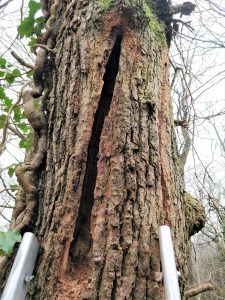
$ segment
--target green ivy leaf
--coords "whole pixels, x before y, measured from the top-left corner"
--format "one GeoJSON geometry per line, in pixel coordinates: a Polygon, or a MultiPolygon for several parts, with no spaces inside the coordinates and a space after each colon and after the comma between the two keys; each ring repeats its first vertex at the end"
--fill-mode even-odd
{"type": "Polygon", "coordinates": [[[14,114],[14,118],[13,118],[15,122],[20,122],[21,118],[21,114],[22,116],[21,111],[20,106],[19,108],[18,106],[13,109],[14,114]]]}
{"type": "MultiPolygon", "coordinates": [[[[24,111],[23,111],[21,115],[21,119],[26,119],[27,121],[27,116],[24,111]]],[[[22,124],[22,123],[21,122],[21,124],[22,124]]]]}
{"type": "Polygon", "coordinates": [[[4,88],[0,86],[0,99],[4,99],[6,96],[4,88]]]}
{"type": "Polygon", "coordinates": [[[19,148],[23,149],[24,147],[26,150],[27,145],[27,141],[26,138],[24,138],[20,140],[19,144],[19,148]]]}
{"type": "Polygon", "coordinates": [[[19,187],[18,186],[17,184],[13,184],[9,186],[11,187],[10,188],[12,192],[13,192],[17,191],[19,187]]]}
{"type": "Polygon", "coordinates": [[[36,22],[38,24],[42,22],[42,17],[40,17],[36,19],[34,17],[37,11],[41,8],[41,4],[33,0],[30,0],[29,3],[29,12],[28,16],[23,19],[21,23],[18,27],[17,30],[21,38],[26,37],[30,37],[36,32],[34,26],[36,22]]]}
{"type": "MultiPolygon", "coordinates": [[[[18,128],[24,132],[22,133],[28,133],[26,132],[30,131],[31,128],[30,125],[24,122],[20,122],[20,124],[18,124],[18,128]]],[[[23,116],[22,114],[21,119],[23,116]]]]}
{"type": "Polygon", "coordinates": [[[12,254],[15,243],[20,242],[21,242],[22,238],[20,233],[15,231],[10,231],[6,232],[0,232],[0,255],[4,255],[11,256],[12,254]]]}
{"type": "Polygon", "coordinates": [[[19,69],[17,68],[16,68],[11,72],[12,76],[17,77],[21,75],[21,73],[19,69]]]}
{"type": "Polygon", "coordinates": [[[4,102],[4,103],[6,107],[5,111],[7,111],[11,108],[12,104],[12,100],[10,99],[6,96],[5,95],[4,102]]]}
{"type": "Polygon", "coordinates": [[[15,79],[15,78],[12,73],[6,73],[5,78],[6,81],[10,84],[14,83],[15,79]]]}
{"type": "Polygon", "coordinates": [[[38,35],[42,33],[41,32],[44,27],[45,21],[43,17],[38,17],[40,18],[36,18],[35,20],[34,33],[38,35]]]}
{"type": "Polygon", "coordinates": [[[31,37],[30,38],[30,42],[29,40],[28,46],[29,46],[32,53],[34,52],[34,49],[33,47],[36,43],[37,45],[38,40],[37,42],[37,38],[31,37]]]}
{"type": "Polygon", "coordinates": [[[33,75],[33,70],[31,70],[27,72],[26,76],[29,78],[31,78],[33,75]]]}
{"type": "Polygon", "coordinates": [[[30,17],[34,17],[34,16],[39,9],[41,8],[41,4],[36,2],[37,1],[31,0],[29,2],[29,15],[30,17]]]}
{"type": "Polygon", "coordinates": [[[0,72],[0,77],[4,77],[5,76],[5,72],[1,71],[0,72]]]}
{"type": "Polygon", "coordinates": [[[0,57],[0,66],[3,70],[4,69],[6,68],[6,64],[7,62],[5,61],[7,60],[2,57],[0,57]]]}
{"type": "Polygon", "coordinates": [[[26,138],[21,139],[19,143],[19,146],[22,150],[23,148],[26,149],[28,151],[30,149],[32,142],[32,134],[33,133],[29,132],[26,137],[26,138]]]}
{"type": "Polygon", "coordinates": [[[0,88],[0,99],[2,100],[1,102],[1,106],[2,110],[5,110],[3,111],[8,112],[12,105],[12,100],[7,96],[6,95],[5,90],[1,85],[0,88]]]}
{"type": "Polygon", "coordinates": [[[0,114],[0,128],[1,130],[4,126],[4,123],[6,119],[6,115],[2,114],[1,116],[0,114]]]}
{"type": "Polygon", "coordinates": [[[43,16],[36,18],[35,21],[36,24],[41,25],[43,26],[45,22],[45,20],[43,16]]]}
{"type": "Polygon", "coordinates": [[[21,23],[18,27],[17,30],[21,38],[25,37],[29,37],[33,35],[34,31],[34,18],[32,17],[27,17],[23,19],[21,23]]]}
{"type": "Polygon", "coordinates": [[[16,165],[14,166],[12,168],[12,166],[8,168],[8,174],[10,178],[14,175],[16,167],[16,165]]]}

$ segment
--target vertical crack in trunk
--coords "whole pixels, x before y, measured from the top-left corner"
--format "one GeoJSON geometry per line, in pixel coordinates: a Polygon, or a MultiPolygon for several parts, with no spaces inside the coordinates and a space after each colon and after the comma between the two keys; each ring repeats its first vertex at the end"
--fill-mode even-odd
{"type": "Polygon", "coordinates": [[[123,36],[121,33],[117,37],[113,48],[105,68],[105,73],[103,78],[104,82],[98,107],[94,119],[91,137],[88,148],[86,168],[82,190],[82,193],[80,201],[80,206],[77,221],[74,233],[74,239],[71,245],[71,256],[74,262],[78,263],[83,261],[86,258],[92,243],[92,239],[90,230],[91,222],[91,214],[94,201],[94,192],[96,183],[99,146],[101,136],[105,119],[109,113],[119,66],[119,62],[121,50],[121,44],[123,36]]]}

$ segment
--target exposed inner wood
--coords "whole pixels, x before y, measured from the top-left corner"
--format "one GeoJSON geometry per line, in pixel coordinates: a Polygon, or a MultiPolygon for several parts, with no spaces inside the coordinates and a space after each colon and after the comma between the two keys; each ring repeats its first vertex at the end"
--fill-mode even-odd
{"type": "Polygon", "coordinates": [[[94,202],[94,191],[96,183],[97,171],[97,166],[100,140],[104,122],[109,112],[112,100],[114,88],[119,67],[119,61],[121,50],[121,44],[123,35],[119,34],[116,39],[115,43],[105,68],[105,73],[103,79],[104,82],[98,107],[94,119],[93,127],[88,149],[86,169],[83,184],[79,211],[74,234],[74,239],[71,245],[71,256],[73,260],[78,263],[83,261],[86,257],[91,247],[92,242],[91,229],[91,213],[94,202]]]}

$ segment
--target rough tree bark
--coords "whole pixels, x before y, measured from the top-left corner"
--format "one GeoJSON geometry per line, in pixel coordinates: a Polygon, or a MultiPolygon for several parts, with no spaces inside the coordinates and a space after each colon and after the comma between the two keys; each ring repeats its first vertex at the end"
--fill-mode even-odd
{"type": "MultiPolygon", "coordinates": [[[[37,204],[31,220],[24,230],[33,230],[42,245],[35,271],[35,279],[31,286],[29,294],[32,299],[163,299],[163,284],[156,281],[155,273],[160,272],[160,265],[158,231],[160,225],[167,224],[172,228],[178,269],[185,275],[187,240],[194,225],[186,224],[183,181],[177,153],[173,123],[168,72],[169,67],[167,42],[169,38],[169,21],[164,17],[170,18],[167,0],[149,1],[71,0],[58,2],[57,16],[51,36],[56,52],[51,51],[46,61],[43,77],[44,85],[49,87],[49,96],[45,105],[47,117],[47,155],[37,175],[39,191],[37,204]],[[150,7],[150,2],[154,2],[154,8],[150,7]]],[[[53,2],[49,1],[44,9],[49,11],[53,2]]],[[[195,218],[187,219],[195,225],[195,218]]],[[[181,284],[182,289],[184,285],[184,275],[181,284]]]]}

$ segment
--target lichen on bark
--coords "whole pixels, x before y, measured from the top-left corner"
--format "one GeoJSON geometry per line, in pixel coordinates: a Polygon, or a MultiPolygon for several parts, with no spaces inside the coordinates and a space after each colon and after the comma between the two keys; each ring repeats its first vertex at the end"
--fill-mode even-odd
{"type": "Polygon", "coordinates": [[[98,4],[99,4],[103,11],[107,11],[109,8],[112,2],[112,0],[98,0],[98,4]]]}

